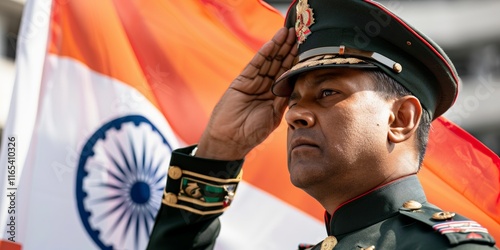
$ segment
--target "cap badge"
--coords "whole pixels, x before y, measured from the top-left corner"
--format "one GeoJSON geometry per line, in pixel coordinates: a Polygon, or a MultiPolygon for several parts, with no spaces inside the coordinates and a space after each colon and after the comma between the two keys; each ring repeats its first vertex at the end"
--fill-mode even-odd
{"type": "Polygon", "coordinates": [[[297,16],[295,27],[297,39],[299,45],[303,43],[306,40],[307,36],[311,34],[311,30],[309,28],[314,22],[313,11],[310,7],[308,3],[308,0],[299,0],[299,1],[296,6],[297,16]]]}

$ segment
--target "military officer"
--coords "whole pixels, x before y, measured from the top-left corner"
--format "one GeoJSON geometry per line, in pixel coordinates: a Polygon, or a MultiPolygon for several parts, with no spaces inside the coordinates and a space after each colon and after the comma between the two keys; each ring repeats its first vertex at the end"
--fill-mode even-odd
{"type": "Polygon", "coordinates": [[[245,155],[267,137],[278,126],[284,114],[288,127],[288,168],[292,183],[316,199],[326,210],[327,237],[319,244],[299,248],[329,249],[493,249],[495,241],[481,225],[452,212],[441,210],[428,202],[416,175],[420,167],[425,151],[430,122],[444,113],[453,103],[457,95],[458,76],[454,66],[445,54],[435,43],[377,2],[366,0],[298,0],[293,3],[286,17],[286,27],[278,31],[271,41],[263,46],[240,75],[232,83],[214,110],[208,125],[198,144],[174,151],[161,207],[147,249],[212,249],[220,227],[218,217],[230,205],[241,177],[241,169],[245,155]]]}

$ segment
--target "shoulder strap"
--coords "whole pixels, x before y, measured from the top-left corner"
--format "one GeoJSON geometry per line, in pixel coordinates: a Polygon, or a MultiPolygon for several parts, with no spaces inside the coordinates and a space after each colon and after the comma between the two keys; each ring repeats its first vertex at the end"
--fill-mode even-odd
{"type": "Polygon", "coordinates": [[[478,243],[493,246],[495,245],[495,241],[493,237],[489,235],[487,229],[476,222],[468,219],[460,215],[450,212],[443,211],[429,203],[425,203],[419,208],[414,207],[410,208],[401,207],[399,212],[403,215],[419,221],[430,226],[437,232],[443,235],[448,239],[451,246],[454,246],[466,243],[478,243]]]}

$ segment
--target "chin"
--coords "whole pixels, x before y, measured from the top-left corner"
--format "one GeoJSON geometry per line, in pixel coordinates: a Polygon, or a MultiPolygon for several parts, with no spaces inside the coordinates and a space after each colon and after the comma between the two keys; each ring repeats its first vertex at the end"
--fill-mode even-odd
{"type": "Polygon", "coordinates": [[[309,188],[318,182],[318,178],[316,178],[310,175],[312,171],[300,171],[290,172],[290,180],[293,185],[298,188],[305,190],[309,188]]]}
{"type": "Polygon", "coordinates": [[[316,178],[294,178],[291,176],[290,180],[294,186],[300,189],[316,200],[320,201],[317,199],[323,196],[320,195],[325,192],[325,188],[322,188],[320,184],[319,186],[318,179],[316,178]]]}
{"type": "Polygon", "coordinates": [[[302,189],[307,192],[307,190],[311,189],[323,182],[326,177],[327,179],[327,171],[324,165],[316,162],[310,159],[306,160],[302,159],[298,160],[297,159],[293,160],[289,157],[288,164],[288,169],[291,183],[296,187],[302,189]]]}

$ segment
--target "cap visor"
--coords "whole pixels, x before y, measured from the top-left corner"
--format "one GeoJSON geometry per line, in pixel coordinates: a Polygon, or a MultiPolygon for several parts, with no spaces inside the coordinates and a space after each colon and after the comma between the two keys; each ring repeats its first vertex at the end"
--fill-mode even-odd
{"type": "Polygon", "coordinates": [[[341,67],[346,68],[360,68],[371,69],[378,68],[376,65],[363,61],[357,58],[333,58],[338,60],[326,59],[316,60],[307,60],[303,62],[299,62],[289,70],[283,73],[275,82],[272,86],[272,93],[277,96],[284,97],[288,97],[292,93],[294,85],[296,79],[300,74],[314,70],[324,69],[329,68],[337,68],[341,67]]]}

